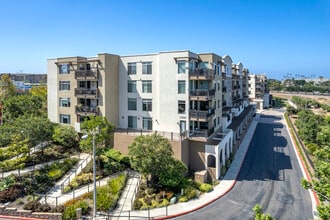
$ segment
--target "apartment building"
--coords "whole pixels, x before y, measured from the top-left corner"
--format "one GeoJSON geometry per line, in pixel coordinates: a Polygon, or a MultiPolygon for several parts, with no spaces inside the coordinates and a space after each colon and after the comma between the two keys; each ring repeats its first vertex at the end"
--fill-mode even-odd
{"type": "Polygon", "coordinates": [[[249,95],[250,101],[255,103],[257,107],[258,110],[261,110],[265,108],[269,108],[271,104],[271,100],[270,96],[269,91],[266,74],[251,74],[248,79],[249,85],[249,95]]]}
{"type": "Polygon", "coordinates": [[[230,154],[236,150],[252,117],[254,109],[249,103],[248,96],[248,70],[243,68],[242,63],[234,64],[229,55],[222,57],[213,53],[196,54],[190,51],[170,51],[150,54],[123,56],[108,54],[99,54],[94,58],[78,57],[57,58],[48,60],[48,113],[50,121],[71,125],[78,131],[80,130],[80,122],[91,114],[104,116],[116,126],[113,143],[115,148],[126,154],[128,153],[128,146],[137,135],[156,132],[168,138],[172,145],[175,157],[181,160],[193,171],[202,171],[214,179],[218,179],[221,175],[221,170],[230,154]]]}
{"type": "Polygon", "coordinates": [[[18,81],[31,84],[46,83],[47,83],[47,75],[45,74],[41,74],[23,73],[0,73],[0,79],[3,74],[8,74],[10,77],[12,81],[18,81]]]}

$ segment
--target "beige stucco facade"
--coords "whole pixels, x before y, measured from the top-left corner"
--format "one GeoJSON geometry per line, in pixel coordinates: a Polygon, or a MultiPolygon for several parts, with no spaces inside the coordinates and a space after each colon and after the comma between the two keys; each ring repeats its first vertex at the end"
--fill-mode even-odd
{"type": "Polygon", "coordinates": [[[228,55],[222,56],[212,53],[199,54],[184,50],[137,55],[121,56],[110,54],[100,54],[96,57],[89,58],[83,57],[72,57],[52,59],[48,59],[48,116],[51,121],[70,125],[80,132],[80,123],[91,114],[105,116],[116,128],[113,141],[114,148],[118,149],[124,154],[128,154],[128,147],[137,135],[147,135],[156,132],[169,139],[174,153],[174,157],[184,162],[191,171],[207,170],[212,178],[220,178],[220,172],[230,154],[236,150],[235,145],[237,139],[241,138],[247,125],[247,119],[252,115],[244,113],[250,105],[247,98],[248,70],[244,68],[242,63],[233,64],[232,58],[228,55]]]}

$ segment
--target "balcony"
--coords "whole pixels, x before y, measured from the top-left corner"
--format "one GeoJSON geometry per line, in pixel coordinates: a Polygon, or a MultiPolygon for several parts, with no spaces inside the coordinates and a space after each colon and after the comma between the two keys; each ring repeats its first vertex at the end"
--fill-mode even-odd
{"type": "Polygon", "coordinates": [[[206,111],[204,110],[189,110],[189,116],[191,120],[194,120],[207,122],[211,116],[213,116],[215,112],[215,109],[210,109],[206,111]]]}
{"type": "Polygon", "coordinates": [[[97,71],[89,70],[76,70],[75,73],[75,78],[78,80],[98,80],[98,73],[97,71]]]}
{"type": "Polygon", "coordinates": [[[215,71],[212,69],[205,68],[201,68],[201,69],[198,68],[194,70],[189,70],[189,79],[192,80],[213,80],[215,76],[215,71]]]}
{"type": "Polygon", "coordinates": [[[232,88],[232,90],[236,90],[239,89],[239,85],[233,85],[232,88]]]}
{"type": "Polygon", "coordinates": [[[99,109],[98,107],[82,106],[75,106],[76,110],[76,114],[79,115],[98,115],[99,113],[99,109]]]}
{"type": "Polygon", "coordinates": [[[190,99],[193,100],[198,100],[205,101],[211,99],[215,94],[215,89],[203,90],[195,89],[197,90],[194,90],[190,91],[190,99]]]}
{"type": "Polygon", "coordinates": [[[190,137],[193,139],[198,138],[196,139],[201,138],[203,138],[201,139],[207,140],[209,136],[213,134],[214,132],[214,127],[213,127],[209,129],[200,129],[196,128],[195,130],[191,131],[190,132],[190,137]]]}
{"type": "Polygon", "coordinates": [[[87,89],[83,88],[77,89],[76,87],[75,92],[75,96],[79,98],[98,98],[99,92],[99,90],[97,89],[87,89]]]}
{"type": "Polygon", "coordinates": [[[232,76],[233,79],[239,79],[240,77],[240,75],[233,73],[232,76]]]}

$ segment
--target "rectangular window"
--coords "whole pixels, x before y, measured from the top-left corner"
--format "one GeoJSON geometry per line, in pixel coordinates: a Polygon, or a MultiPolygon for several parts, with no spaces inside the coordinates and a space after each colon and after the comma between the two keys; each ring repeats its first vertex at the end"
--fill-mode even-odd
{"type": "Polygon", "coordinates": [[[60,123],[66,124],[70,124],[71,123],[71,119],[70,115],[66,114],[60,114],[60,123]]]}
{"type": "Polygon", "coordinates": [[[185,101],[178,101],[178,113],[181,114],[185,114],[186,108],[185,101]]]}
{"type": "Polygon", "coordinates": [[[148,117],[143,117],[143,121],[142,119],[143,123],[143,130],[152,130],[152,118],[148,117]]]}
{"type": "Polygon", "coordinates": [[[135,116],[128,116],[128,128],[135,129],[137,129],[137,117],[135,116]]]}
{"type": "Polygon", "coordinates": [[[184,74],[186,69],[186,61],[178,61],[178,74],[184,74]]]}
{"type": "Polygon", "coordinates": [[[59,65],[59,73],[62,74],[69,74],[70,72],[70,68],[69,64],[63,64],[59,65]]]}
{"type": "Polygon", "coordinates": [[[59,106],[62,107],[70,107],[70,98],[59,98],[59,106]]]}
{"type": "Polygon", "coordinates": [[[59,81],[59,88],[60,92],[62,90],[70,90],[70,81],[59,81]]]}
{"type": "Polygon", "coordinates": [[[152,81],[150,80],[143,80],[142,83],[142,92],[145,93],[152,93],[152,81]]]}
{"type": "Polygon", "coordinates": [[[183,80],[179,80],[178,83],[178,94],[185,94],[185,89],[186,91],[185,86],[185,81],[183,80]]]}
{"type": "Polygon", "coordinates": [[[153,74],[152,73],[152,62],[143,62],[142,65],[142,74],[149,75],[153,74]]]}
{"type": "Polygon", "coordinates": [[[137,92],[136,87],[136,81],[128,81],[128,93],[136,93],[137,92]]]}
{"type": "Polygon", "coordinates": [[[79,70],[85,70],[85,64],[81,63],[79,65],[79,70]]]}
{"type": "Polygon", "coordinates": [[[128,75],[136,75],[136,63],[128,63],[128,75]]]}
{"type": "Polygon", "coordinates": [[[145,111],[152,111],[152,99],[143,99],[142,102],[142,110],[145,111]]]}
{"type": "Polygon", "coordinates": [[[128,98],[128,110],[132,110],[136,111],[137,109],[137,99],[135,98],[128,98]]]}

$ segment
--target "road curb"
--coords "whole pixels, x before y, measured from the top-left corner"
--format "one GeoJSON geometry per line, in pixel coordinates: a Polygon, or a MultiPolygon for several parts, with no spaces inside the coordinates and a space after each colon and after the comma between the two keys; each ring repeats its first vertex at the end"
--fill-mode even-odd
{"type": "MultiPolygon", "coordinates": [[[[312,181],[311,177],[308,171],[304,162],[294,139],[292,136],[291,131],[292,128],[290,127],[289,126],[286,118],[284,114],[283,116],[286,127],[286,129],[288,133],[292,144],[294,148],[295,154],[296,154],[299,166],[303,174],[303,177],[307,179],[308,181],[312,181]]],[[[310,189],[308,189],[309,193],[310,193],[313,207],[312,207],[314,218],[316,217],[314,213],[315,211],[317,214],[317,208],[316,206],[320,205],[320,202],[316,193],[316,192],[310,189]]]]}

